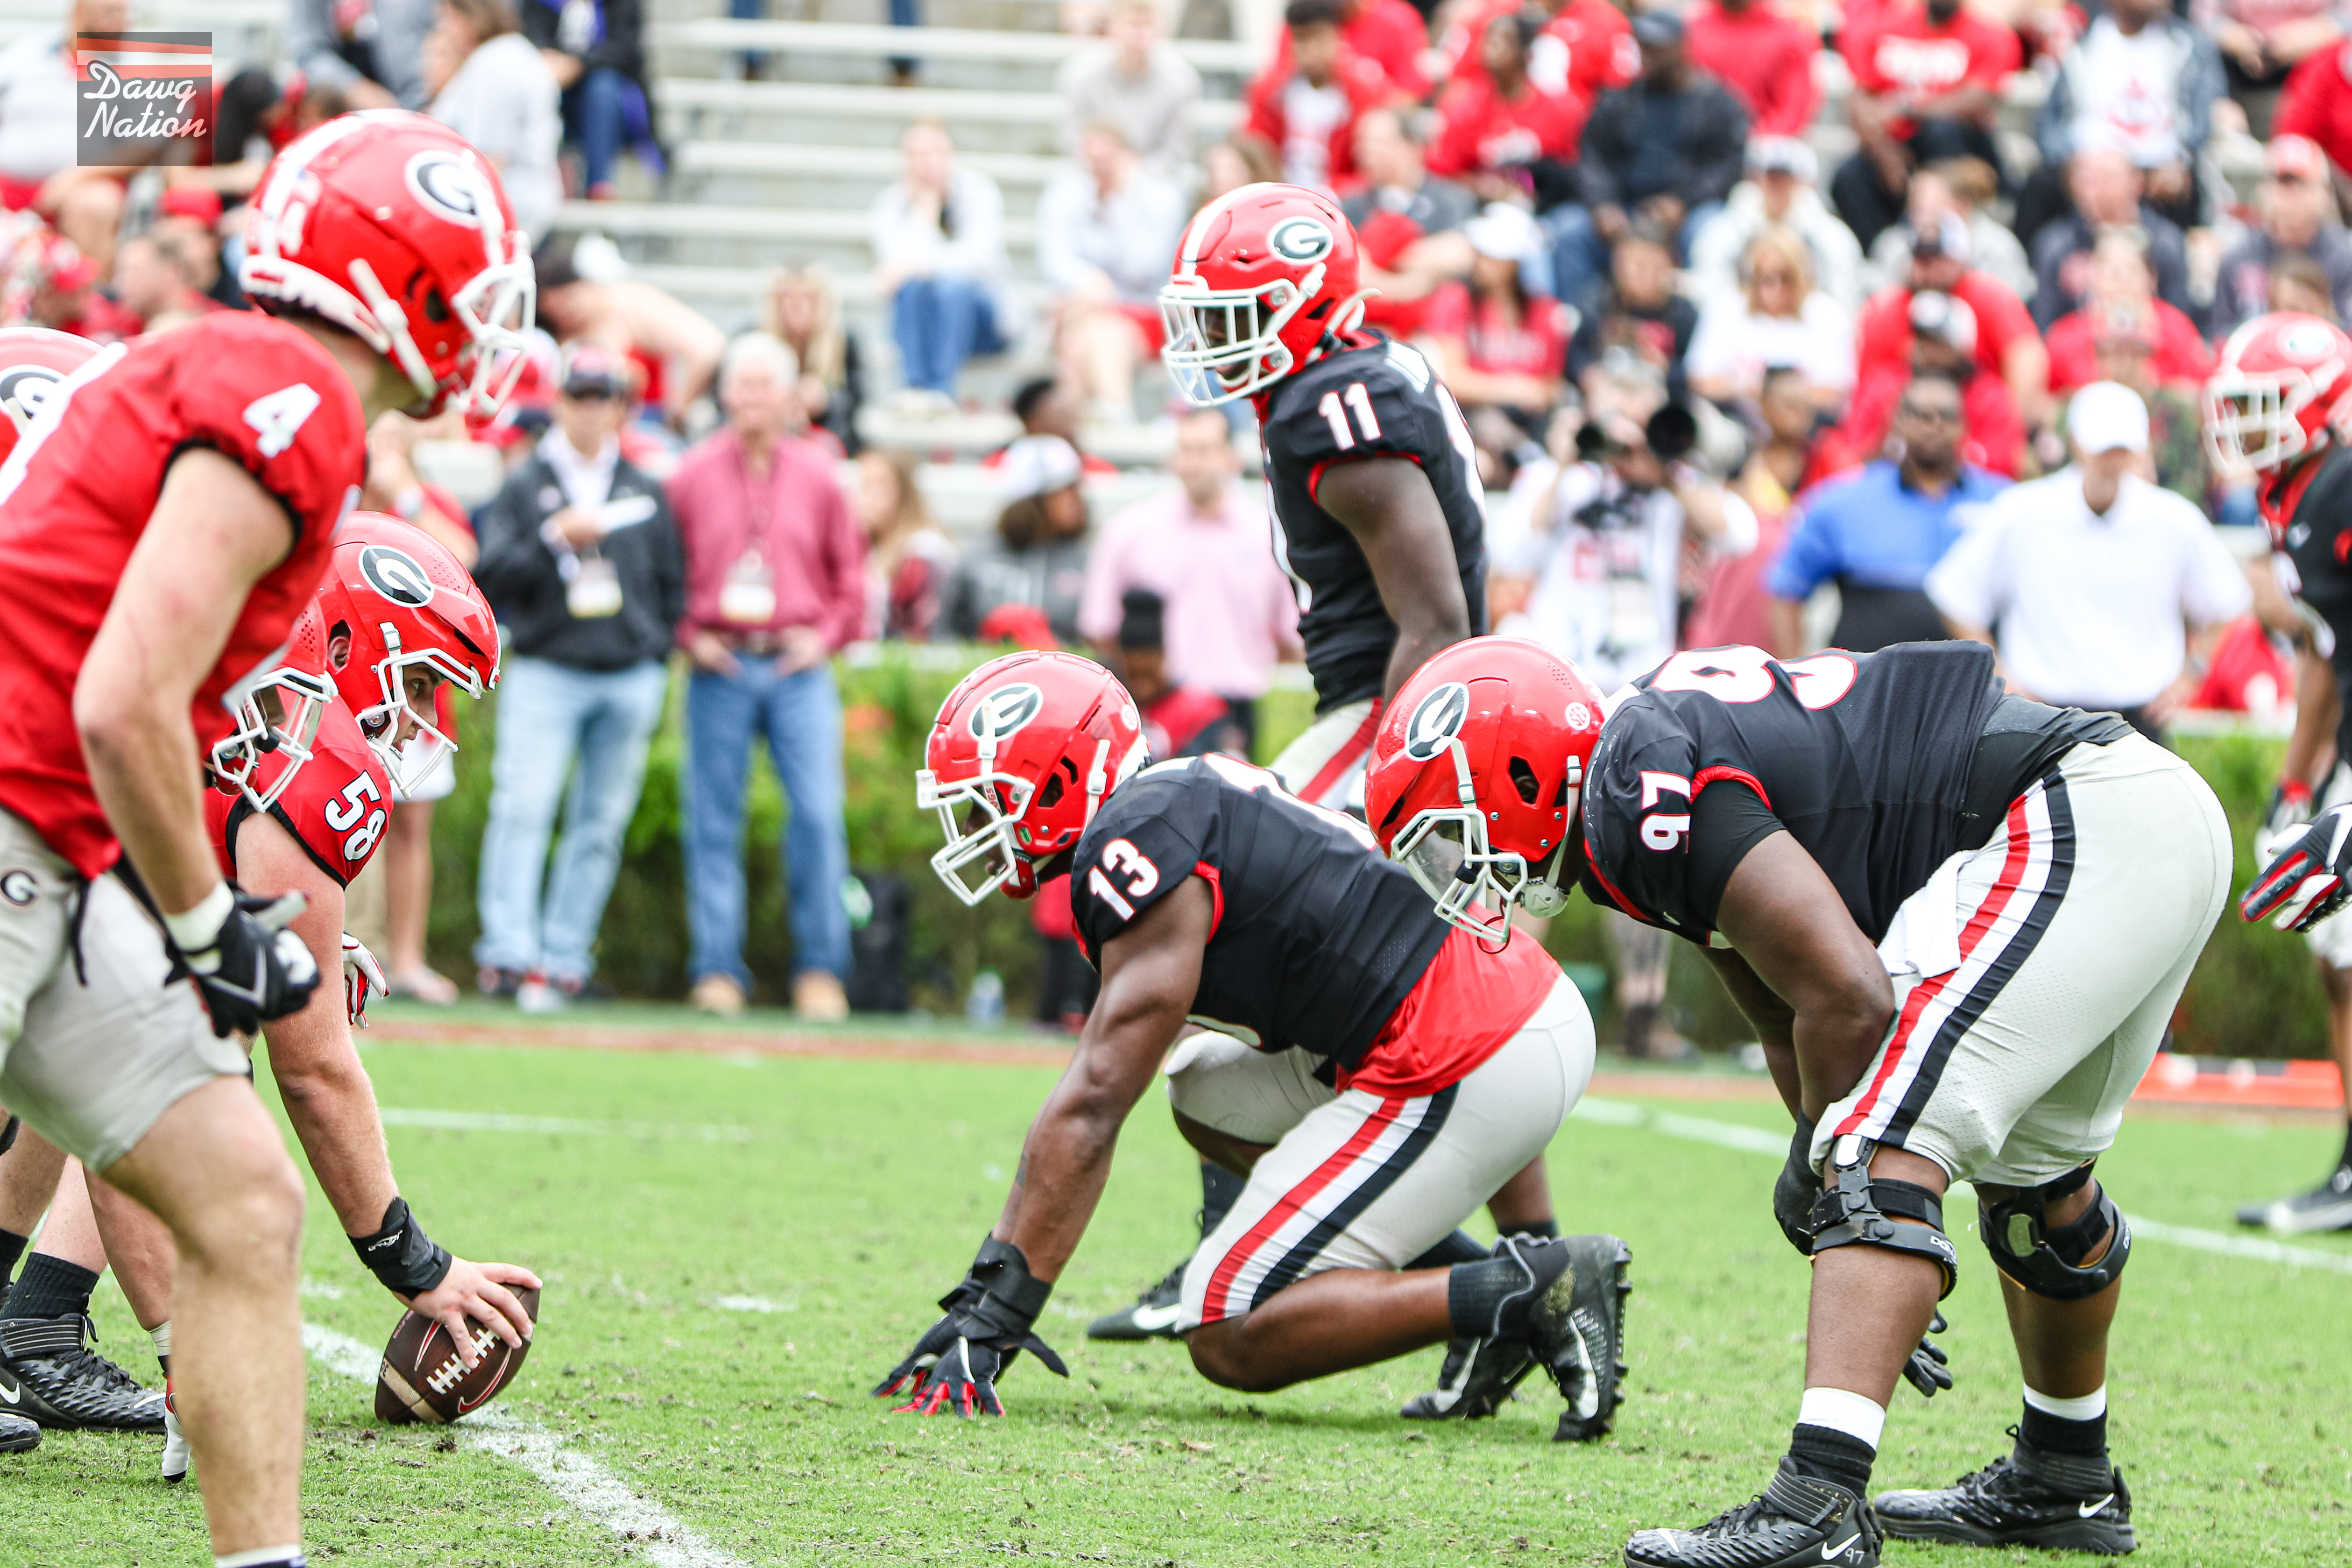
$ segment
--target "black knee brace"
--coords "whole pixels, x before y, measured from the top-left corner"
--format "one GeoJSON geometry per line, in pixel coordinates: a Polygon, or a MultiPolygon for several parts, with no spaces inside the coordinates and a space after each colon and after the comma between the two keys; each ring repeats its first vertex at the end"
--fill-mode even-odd
{"type": "Polygon", "coordinates": [[[2006,1200],[1993,1203],[1979,1193],[1980,1233],[1999,1269],[2022,1289],[2055,1300],[2079,1300],[2100,1293],[2117,1280],[2130,1253],[2131,1237],[2127,1223],[2102,1186],[2095,1202],[2074,1222],[2051,1227],[2043,1217],[2048,1204],[2074,1193],[2092,1180],[2092,1161],[2060,1177],[2006,1200]],[[2112,1233],[2115,1240],[2095,1266],[2082,1267],[2083,1260],[2112,1233]]]}
{"type": "Polygon", "coordinates": [[[1812,1253],[1816,1256],[1840,1246],[1867,1244],[1925,1257],[1937,1263],[1944,1279],[1938,1300],[1949,1295],[1957,1280],[1957,1250],[1943,1229],[1940,1197],[1930,1189],[1901,1180],[1871,1178],[1867,1166],[1876,1145],[1865,1142],[1854,1163],[1833,1166],[1811,1213],[1812,1253]]]}

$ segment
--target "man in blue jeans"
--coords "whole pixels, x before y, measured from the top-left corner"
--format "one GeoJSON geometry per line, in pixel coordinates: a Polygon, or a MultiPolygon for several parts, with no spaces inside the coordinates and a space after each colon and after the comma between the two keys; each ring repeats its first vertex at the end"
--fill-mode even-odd
{"type": "Polygon", "coordinates": [[[492,798],[482,847],[478,898],[482,932],[475,950],[484,993],[514,994],[524,1011],[555,1011],[581,994],[594,969],[593,950],[667,692],[666,660],[685,602],[678,538],[660,486],[621,457],[617,434],[628,416],[630,378],[626,363],[594,345],[576,345],[564,353],[552,425],[531,457],[514,470],[480,521],[481,554],[474,573],[509,637],[499,704],[492,798]],[[566,823],[542,905],[541,886],[559,805],[566,823]]]}
{"type": "Polygon", "coordinates": [[[740,953],[745,926],[742,806],[751,745],[762,736],[791,807],[782,859],[790,890],[794,1007],[804,1019],[831,1022],[845,1016],[850,931],[840,892],[848,875],[841,758],[841,709],[829,657],[865,629],[864,540],[835,479],[831,458],[796,434],[797,363],[789,347],[767,333],[750,333],[730,345],[718,384],[728,425],[688,453],[669,485],[687,563],[688,607],[677,638],[695,666],[688,688],[683,830],[695,1006],[725,1016],[742,1010],[752,979],[740,953]]]}

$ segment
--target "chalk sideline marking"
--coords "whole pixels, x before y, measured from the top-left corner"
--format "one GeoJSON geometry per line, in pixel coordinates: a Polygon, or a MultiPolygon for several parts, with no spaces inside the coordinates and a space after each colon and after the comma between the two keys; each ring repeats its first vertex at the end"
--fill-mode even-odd
{"type": "Polygon", "coordinates": [[[751,1128],[730,1125],[599,1121],[379,1106],[378,1114],[383,1125],[450,1131],[614,1137],[680,1137],[709,1142],[750,1142],[753,1137],[751,1128]]]}
{"type": "MultiPolygon", "coordinates": [[[[746,1568],[740,1561],[708,1543],[659,1504],[637,1496],[627,1484],[593,1458],[569,1448],[562,1437],[543,1426],[494,1407],[479,1411],[448,1428],[463,1446],[513,1463],[530,1471],[576,1512],[635,1544],[646,1561],[662,1568],[746,1568]]],[[[335,1331],[308,1321],[302,1326],[305,1350],[326,1369],[362,1383],[373,1384],[381,1363],[380,1352],[335,1331]]]]}
{"type": "Polygon", "coordinates": [[[720,1295],[712,1299],[711,1305],[718,1309],[730,1311],[765,1314],[797,1312],[798,1302],[781,1302],[761,1297],[740,1295],[720,1295]]]}
{"type": "MultiPolygon", "coordinates": [[[[1571,1110],[1571,1118],[1618,1127],[1636,1128],[1777,1159],[1787,1158],[1789,1138],[1764,1130],[1674,1112],[1658,1111],[1623,1101],[1586,1098],[1571,1110]]],[[[2153,1240],[2213,1254],[2275,1264],[2291,1268],[2308,1268],[2352,1275],[2352,1254],[2286,1246],[2273,1241],[2158,1222],[2129,1215],[2135,1238],[2153,1240]]],[[[1968,1184],[1955,1184],[1954,1194],[1968,1184]]]]}

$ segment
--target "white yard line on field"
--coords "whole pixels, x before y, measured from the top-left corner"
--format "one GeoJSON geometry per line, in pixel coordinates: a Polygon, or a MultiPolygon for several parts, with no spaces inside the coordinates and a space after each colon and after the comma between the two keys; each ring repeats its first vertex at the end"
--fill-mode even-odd
{"type": "MultiPolygon", "coordinates": [[[[1651,1109],[1623,1101],[1586,1098],[1572,1110],[1571,1118],[1614,1126],[1636,1128],[1780,1160],[1787,1156],[1789,1137],[1761,1129],[1651,1109]]],[[[2309,1268],[2352,1275],[2352,1254],[2286,1246],[2273,1241],[2158,1222],[2129,1215],[2134,1237],[2175,1245],[2212,1254],[2270,1263],[2294,1268],[2309,1268]]],[[[1964,1197],[1966,1184],[1955,1184],[1950,1196],[1964,1197]]]]}
{"type": "MultiPolygon", "coordinates": [[[[635,1495],[627,1484],[593,1458],[569,1447],[562,1436],[541,1425],[491,1407],[468,1416],[451,1429],[461,1444],[527,1468],[578,1514],[638,1545],[646,1561],[664,1568],[745,1568],[739,1560],[710,1545],[657,1503],[635,1495]]],[[[309,1354],[330,1371],[369,1384],[376,1381],[381,1353],[351,1337],[316,1324],[305,1323],[302,1336],[309,1354]]]]}
{"type": "Polygon", "coordinates": [[[717,1309],[730,1311],[767,1314],[798,1311],[798,1302],[781,1302],[761,1297],[739,1295],[721,1295],[712,1299],[711,1304],[717,1309]]]}
{"type": "Polygon", "coordinates": [[[666,1136],[696,1139],[708,1142],[750,1142],[751,1129],[729,1125],[598,1121],[379,1106],[379,1116],[383,1125],[450,1131],[624,1137],[666,1136]]]}

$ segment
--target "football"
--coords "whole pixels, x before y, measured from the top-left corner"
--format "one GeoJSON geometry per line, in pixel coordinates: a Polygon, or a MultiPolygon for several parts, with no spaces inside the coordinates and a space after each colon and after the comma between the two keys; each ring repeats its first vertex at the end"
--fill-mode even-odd
{"type": "MultiPolygon", "coordinates": [[[[467,1324],[480,1359],[473,1371],[467,1371],[445,1324],[405,1310],[395,1326],[383,1356],[375,1394],[375,1413],[380,1419],[393,1424],[452,1422],[493,1400],[520,1370],[530,1344],[511,1348],[492,1330],[469,1318],[467,1324]]],[[[539,1289],[518,1288],[513,1292],[534,1326],[539,1317],[539,1289]]]]}

